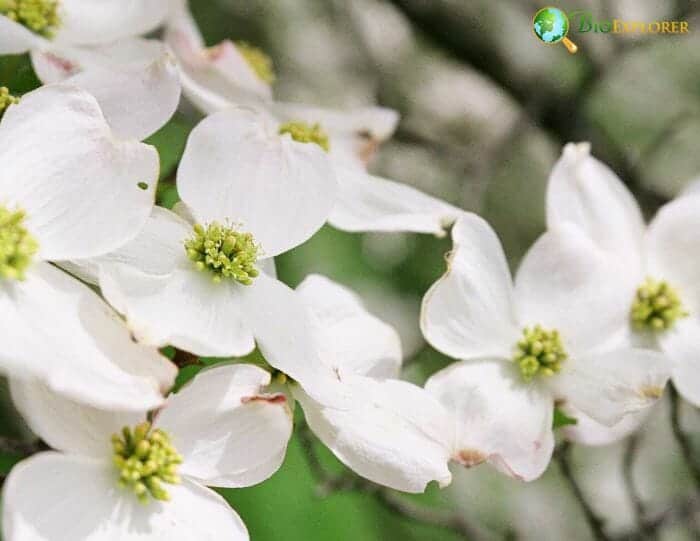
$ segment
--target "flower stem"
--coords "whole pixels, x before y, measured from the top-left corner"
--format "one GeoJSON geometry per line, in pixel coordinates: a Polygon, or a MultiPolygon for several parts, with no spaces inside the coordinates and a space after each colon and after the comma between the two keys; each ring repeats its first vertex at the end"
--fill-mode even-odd
{"type": "Polygon", "coordinates": [[[694,459],[692,446],[690,440],[681,427],[680,412],[680,408],[681,400],[677,391],[673,384],[669,384],[670,410],[670,416],[672,432],[680,448],[686,465],[693,479],[695,485],[696,491],[700,492],[700,464],[694,459]]]}
{"type": "Polygon", "coordinates": [[[312,473],[318,484],[319,496],[326,496],[336,491],[353,490],[373,496],[378,503],[390,511],[413,521],[449,530],[456,534],[466,541],[480,541],[492,538],[481,528],[469,523],[461,513],[435,508],[426,507],[410,501],[395,491],[378,485],[370,481],[351,474],[333,475],[326,470],[318,457],[315,446],[315,438],[306,423],[300,423],[297,432],[300,441],[305,451],[305,456],[312,473]]]}
{"type": "Polygon", "coordinates": [[[582,510],[585,518],[594,536],[597,541],[611,541],[612,538],[605,533],[604,526],[604,521],[597,515],[588,502],[571,469],[570,458],[570,451],[571,447],[569,442],[564,442],[559,448],[555,455],[557,461],[560,467],[562,474],[575,498],[582,510]]]}
{"type": "Polygon", "coordinates": [[[633,476],[633,470],[634,462],[640,441],[640,433],[635,433],[628,438],[625,447],[623,461],[623,474],[626,490],[629,498],[632,504],[636,527],[642,540],[654,540],[659,537],[653,525],[649,523],[646,517],[647,515],[645,505],[637,489],[633,476]]]}

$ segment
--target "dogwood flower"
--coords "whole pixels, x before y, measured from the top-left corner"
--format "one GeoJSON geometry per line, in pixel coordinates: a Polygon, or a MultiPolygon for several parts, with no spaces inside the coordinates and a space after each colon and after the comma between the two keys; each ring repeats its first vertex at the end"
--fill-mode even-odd
{"type": "Polygon", "coordinates": [[[447,273],[432,286],[424,298],[421,320],[422,333],[435,348],[459,361],[431,376],[425,388],[450,408],[457,431],[457,444],[454,459],[468,467],[488,460],[504,473],[523,480],[534,480],[545,470],[553,450],[552,413],[555,404],[569,404],[597,421],[612,426],[631,413],[646,409],[658,399],[669,376],[669,367],[662,356],[652,351],[614,346],[614,336],[624,325],[625,311],[610,309],[611,299],[621,300],[623,293],[603,280],[609,270],[609,258],[575,228],[564,227],[544,234],[526,254],[513,285],[500,243],[491,228],[479,217],[465,214],[452,229],[454,247],[449,257],[447,273]]]}
{"type": "Polygon", "coordinates": [[[139,2],[124,2],[119,0],[3,0],[0,9],[0,54],[21,54],[36,48],[46,48],[51,43],[72,46],[93,46],[113,42],[125,37],[145,34],[160,24],[168,14],[170,0],[143,0],[139,2]]]}
{"type": "Polygon", "coordinates": [[[266,272],[274,257],[305,241],[324,223],[335,193],[335,178],[324,152],[315,145],[301,143],[272,131],[247,129],[246,117],[258,114],[248,109],[233,109],[208,116],[191,132],[178,172],[177,185],[184,204],[180,207],[181,215],[156,207],[139,235],[125,247],[97,261],[101,290],[108,302],[123,314],[135,339],[150,346],[172,345],[198,355],[222,357],[246,355],[258,345],[274,366],[311,388],[313,381],[330,381],[322,390],[330,393],[335,374],[310,364],[299,303],[293,291],[266,272]]]}
{"type": "Polygon", "coordinates": [[[590,156],[590,144],[567,145],[551,174],[547,194],[547,219],[549,228],[576,227],[596,246],[607,253],[610,268],[600,280],[623,292],[623,298],[610,298],[603,308],[607,310],[623,308],[626,316],[625,338],[628,344],[641,344],[656,348],[666,355],[674,384],[686,400],[700,406],[700,344],[696,341],[700,328],[700,224],[700,197],[693,191],[663,206],[647,228],[637,203],[621,181],[608,167],[590,156]]]}
{"type": "Polygon", "coordinates": [[[175,6],[166,26],[165,39],[178,58],[184,95],[202,112],[211,113],[239,105],[247,105],[259,109],[282,131],[297,140],[313,142],[327,152],[332,161],[340,190],[329,218],[330,225],[345,231],[399,231],[429,233],[441,236],[462,211],[402,183],[367,174],[365,167],[382,142],[391,137],[398,123],[398,114],[393,110],[377,107],[367,107],[345,111],[274,101],[271,88],[274,78],[271,60],[261,51],[248,44],[225,41],[208,49],[185,3],[180,1],[175,6]]]}
{"type": "Polygon", "coordinates": [[[380,484],[407,492],[422,492],[428,483],[435,480],[443,487],[451,482],[451,475],[448,466],[453,440],[447,413],[440,403],[418,386],[397,379],[401,361],[401,347],[396,330],[367,312],[352,292],[322,276],[312,274],[300,284],[297,291],[312,316],[314,337],[319,358],[331,368],[347,391],[343,400],[317,401],[305,392],[303,385],[291,384],[291,392],[302,406],[308,426],[344,464],[360,475],[380,484]]]}
{"type": "Polygon", "coordinates": [[[23,96],[19,104],[9,106],[0,123],[0,318],[4,346],[0,355],[0,371],[13,377],[40,380],[53,390],[98,406],[137,409],[157,407],[162,401],[161,392],[171,386],[176,371],[170,362],[153,349],[134,344],[119,318],[95,293],[49,263],[57,260],[90,258],[111,252],[134,237],[147,219],[152,207],[158,172],[158,157],[154,148],[135,141],[119,140],[111,133],[94,98],[72,86],[47,86],[23,96]]]}
{"type": "Polygon", "coordinates": [[[66,82],[84,89],[96,97],[110,125],[119,137],[143,139],[157,130],[172,116],[178,104],[180,92],[177,70],[172,58],[163,45],[152,42],[143,44],[139,58],[131,58],[132,52],[137,49],[122,40],[148,32],[163,22],[170,9],[170,0],[146,0],[138,2],[125,2],[117,0],[0,0],[0,55],[30,52],[36,73],[43,83],[66,82]],[[143,58],[144,51],[149,53],[148,58],[143,58]]]}
{"type": "Polygon", "coordinates": [[[89,408],[52,393],[40,385],[11,381],[12,397],[32,429],[56,451],[42,452],[14,466],[4,485],[2,522],[3,538],[7,541],[140,540],[145,538],[164,541],[247,540],[249,536],[242,520],[223,498],[206,486],[243,487],[261,482],[274,473],[281,464],[292,427],[291,413],[282,395],[265,394],[261,391],[269,382],[269,373],[250,365],[225,365],[202,371],[147,420],[146,412],[122,412],[89,408]]]}

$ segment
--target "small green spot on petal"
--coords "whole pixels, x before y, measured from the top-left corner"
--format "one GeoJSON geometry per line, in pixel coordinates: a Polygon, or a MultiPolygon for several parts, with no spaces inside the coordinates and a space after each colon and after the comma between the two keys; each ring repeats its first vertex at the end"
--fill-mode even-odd
{"type": "Polygon", "coordinates": [[[630,311],[630,315],[633,326],[638,330],[645,331],[659,332],[669,329],[677,320],[688,316],[689,314],[684,308],[677,291],[664,281],[658,281],[648,277],[643,284],[638,288],[630,311]]]}
{"type": "Polygon", "coordinates": [[[0,14],[24,26],[31,31],[46,38],[51,38],[60,24],[60,19],[58,14],[59,0],[0,0],[0,14]]]}
{"type": "Polygon", "coordinates": [[[523,330],[523,337],[517,344],[513,360],[519,367],[523,379],[529,382],[537,375],[551,376],[559,372],[562,364],[567,358],[558,330],[547,330],[538,325],[533,328],[527,327],[523,330]]]}
{"type": "Polygon", "coordinates": [[[279,129],[279,134],[284,134],[288,133],[295,141],[302,143],[313,143],[317,145],[327,152],[330,150],[330,142],[327,134],[318,123],[312,125],[302,121],[293,121],[281,125],[279,129]]]}
{"type": "Polygon", "coordinates": [[[11,105],[19,103],[19,98],[12,95],[7,87],[0,87],[0,118],[5,110],[11,105]]]}
{"type": "Polygon", "coordinates": [[[212,272],[214,282],[220,282],[223,278],[232,279],[244,285],[250,285],[259,272],[255,267],[259,253],[259,248],[250,233],[240,232],[231,227],[222,225],[217,222],[213,222],[206,227],[199,224],[195,224],[193,237],[185,241],[185,247],[188,258],[193,262],[198,270],[212,272]]]}
{"type": "Polygon", "coordinates": [[[149,184],[145,182],[138,182],[137,185],[140,189],[145,190],[147,190],[149,186],[149,184]]]}
{"type": "Polygon", "coordinates": [[[26,272],[39,248],[38,242],[27,230],[24,226],[25,213],[21,210],[10,211],[0,204],[0,279],[8,279],[23,280],[26,272]]]}
{"type": "Polygon", "coordinates": [[[122,488],[126,488],[132,491],[142,503],[148,503],[151,498],[162,501],[170,500],[168,493],[162,484],[180,484],[180,478],[177,472],[179,466],[183,460],[171,443],[169,435],[160,429],[152,430],[150,422],[145,422],[136,426],[133,430],[128,427],[123,428],[121,434],[112,435],[113,457],[113,462],[119,473],[118,483],[122,488]]]}
{"type": "Polygon", "coordinates": [[[272,60],[267,54],[260,49],[244,41],[239,41],[235,43],[237,49],[260,80],[270,85],[275,81],[276,77],[272,60]]]}

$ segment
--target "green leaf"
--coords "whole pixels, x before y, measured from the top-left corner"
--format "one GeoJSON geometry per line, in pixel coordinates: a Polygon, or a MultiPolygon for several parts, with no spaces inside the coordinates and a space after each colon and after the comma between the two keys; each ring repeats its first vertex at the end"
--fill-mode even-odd
{"type": "Polygon", "coordinates": [[[553,422],[553,429],[557,429],[565,426],[572,425],[576,425],[578,421],[576,418],[570,417],[560,409],[556,405],[554,409],[553,422]]]}
{"type": "Polygon", "coordinates": [[[158,151],[160,159],[160,180],[168,178],[173,175],[183,153],[188,136],[194,125],[193,121],[181,115],[177,114],[158,131],[143,142],[154,145],[158,151]]]}

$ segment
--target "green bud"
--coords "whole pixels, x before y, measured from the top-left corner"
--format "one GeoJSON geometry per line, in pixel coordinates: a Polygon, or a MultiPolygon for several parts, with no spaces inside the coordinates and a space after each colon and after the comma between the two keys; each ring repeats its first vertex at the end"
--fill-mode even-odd
{"type": "Polygon", "coordinates": [[[523,331],[523,338],[516,345],[513,361],[518,365],[521,375],[525,381],[530,381],[537,376],[552,376],[560,371],[561,365],[567,358],[559,333],[555,330],[546,330],[538,325],[533,328],[526,327],[523,331]]]}
{"type": "Polygon", "coordinates": [[[169,494],[162,484],[180,484],[180,478],[177,474],[177,467],[183,460],[171,443],[169,435],[160,429],[151,431],[151,424],[146,422],[138,425],[132,430],[128,427],[122,428],[121,437],[118,433],[112,436],[113,456],[113,461],[118,473],[118,485],[122,488],[127,489],[134,493],[141,503],[147,503],[152,499],[163,501],[169,500],[169,494]]]}
{"type": "Polygon", "coordinates": [[[631,324],[639,331],[661,332],[671,328],[677,320],[688,316],[689,314],[684,308],[677,291],[664,281],[658,281],[648,277],[643,284],[638,288],[630,312],[631,324]]]}
{"type": "Polygon", "coordinates": [[[185,250],[188,258],[194,263],[197,270],[201,271],[208,270],[211,274],[214,282],[219,283],[224,278],[234,280],[244,285],[250,285],[259,272],[255,267],[260,249],[250,233],[239,232],[230,227],[221,225],[217,222],[212,222],[206,228],[199,224],[194,225],[193,236],[185,242],[185,250]]]}
{"type": "Polygon", "coordinates": [[[327,152],[330,150],[330,142],[327,134],[318,123],[311,125],[302,121],[293,121],[281,125],[279,128],[279,134],[290,134],[293,140],[302,143],[312,143],[317,145],[327,152]]]}
{"type": "Polygon", "coordinates": [[[38,243],[24,226],[25,214],[22,210],[11,211],[0,204],[0,279],[24,280],[25,272],[30,265],[39,247],[38,243]]]}
{"type": "Polygon", "coordinates": [[[235,44],[238,51],[260,80],[269,85],[275,82],[276,77],[272,60],[267,54],[260,49],[251,45],[244,41],[239,41],[235,44]]]}
{"type": "Polygon", "coordinates": [[[60,20],[58,12],[59,4],[58,0],[0,0],[0,14],[24,26],[31,31],[46,38],[51,38],[60,24],[60,20]]]}

